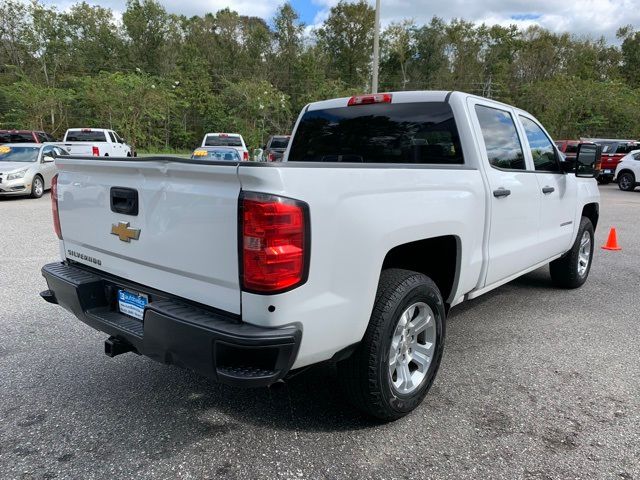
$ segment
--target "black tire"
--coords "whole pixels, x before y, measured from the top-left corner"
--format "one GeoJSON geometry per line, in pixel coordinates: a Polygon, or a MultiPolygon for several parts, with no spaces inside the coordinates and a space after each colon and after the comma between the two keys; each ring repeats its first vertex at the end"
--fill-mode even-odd
{"type": "Polygon", "coordinates": [[[433,383],[441,361],[444,346],[445,332],[445,313],[444,304],[440,291],[432,280],[425,275],[412,271],[397,269],[387,269],[382,272],[370,321],[363,339],[351,356],[338,364],[338,376],[341,387],[352,404],[369,415],[385,421],[395,420],[408,414],[420,404],[433,383]],[[435,341],[433,356],[426,374],[417,388],[411,394],[400,394],[394,389],[388,367],[392,337],[403,312],[416,302],[424,302],[432,311],[435,324],[435,341]]]}
{"type": "Polygon", "coordinates": [[[558,287],[572,289],[581,287],[584,284],[588,277],[593,260],[594,244],[594,228],[590,220],[586,217],[582,217],[576,239],[570,251],[562,257],[550,263],[550,271],[552,282],[558,287]],[[582,240],[585,232],[589,232],[590,242],[590,250],[588,264],[583,274],[580,274],[579,267],[579,256],[582,240]]]}
{"type": "Polygon", "coordinates": [[[40,175],[36,175],[33,180],[32,183],[31,194],[29,195],[33,198],[41,198],[44,193],[44,188],[45,188],[43,179],[40,175]],[[37,183],[38,181],[41,188],[38,188],[37,183]]]}
{"type": "Polygon", "coordinates": [[[626,191],[632,191],[635,189],[636,183],[635,175],[631,172],[622,172],[618,177],[618,185],[621,190],[626,191]]]}

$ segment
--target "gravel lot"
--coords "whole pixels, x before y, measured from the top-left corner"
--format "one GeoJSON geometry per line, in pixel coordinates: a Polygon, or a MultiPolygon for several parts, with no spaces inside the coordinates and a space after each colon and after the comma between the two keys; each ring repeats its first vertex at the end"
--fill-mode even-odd
{"type": "Polygon", "coordinates": [[[345,403],[334,382],[334,373],[329,367],[318,367],[271,389],[245,390],[216,385],[185,371],[130,354],[111,359],[102,354],[105,335],[91,329],[60,308],[43,302],[37,294],[46,287],[39,267],[57,258],[48,194],[40,200],[0,198],[0,478],[231,478],[253,479],[282,478],[487,478],[566,479],[579,478],[640,479],[640,191],[625,194],[612,185],[601,188],[603,195],[597,245],[603,244],[609,227],[616,225],[623,252],[597,251],[589,282],[579,291],[558,291],[551,287],[547,268],[540,269],[491,293],[454,309],[449,319],[445,355],[438,377],[425,403],[411,415],[393,424],[380,425],[370,422],[345,403]]]}

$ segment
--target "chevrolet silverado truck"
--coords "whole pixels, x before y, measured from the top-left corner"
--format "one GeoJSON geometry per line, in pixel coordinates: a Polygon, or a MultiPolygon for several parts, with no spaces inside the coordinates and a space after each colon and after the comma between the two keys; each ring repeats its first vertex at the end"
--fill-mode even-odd
{"type": "Polygon", "coordinates": [[[564,162],[549,135],[532,115],[511,106],[460,92],[429,91],[365,95],[315,102],[302,109],[283,162],[221,162],[164,157],[136,158],[58,158],[52,200],[54,228],[59,239],[61,261],[42,267],[48,287],[41,297],[68,310],[85,323],[107,334],[105,352],[111,356],[132,351],[162,362],[192,369],[217,381],[240,386],[266,386],[316,363],[334,362],[346,396],[364,412],[384,420],[398,419],[418,406],[433,383],[443,354],[448,309],[466,300],[473,299],[528,272],[550,264],[550,281],[562,288],[578,288],[588,279],[600,206],[596,181],[599,146],[581,144],[575,162],[564,162]]]}

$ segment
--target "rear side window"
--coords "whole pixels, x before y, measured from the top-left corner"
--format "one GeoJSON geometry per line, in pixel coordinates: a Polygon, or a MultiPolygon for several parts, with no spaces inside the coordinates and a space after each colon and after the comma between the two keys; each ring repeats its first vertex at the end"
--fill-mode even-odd
{"type": "Polygon", "coordinates": [[[526,133],[534,164],[535,171],[556,172],[560,171],[557,161],[555,148],[540,126],[528,118],[520,116],[521,121],[526,133]]]}
{"type": "Polygon", "coordinates": [[[205,142],[205,146],[221,146],[238,147],[242,147],[242,142],[240,138],[235,136],[207,135],[205,142]]]}
{"type": "Polygon", "coordinates": [[[80,130],[68,131],[65,141],[70,142],[105,142],[106,140],[105,133],[102,131],[80,130]]]}
{"type": "Polygon", "coordinates": [[[520,139],[517,132],[513,118],[509,112],[481,105],[475,107],[485,144],[489,161],[490,164],[496,168],[514,170],[526,170],[526,165],[520,139]]]}
{"type": "Polygon", "coordinates": [[[464,164],[459,136],[453,113],[448,103],[440,102],[422,102],[418,103],[379,104],[362,105],[305,112],[292,139],[289,161],[310,162],[334,162],[420,164],[464,164]]]}

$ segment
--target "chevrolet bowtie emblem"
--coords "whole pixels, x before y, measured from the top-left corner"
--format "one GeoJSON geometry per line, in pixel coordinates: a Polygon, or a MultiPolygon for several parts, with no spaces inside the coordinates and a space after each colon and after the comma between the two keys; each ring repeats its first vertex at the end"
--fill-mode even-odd
{"type": "Polygon", "coordinates": [[[132,239],[134,240],[138,240],[140,235],[141,230],[132,228],[129,227],[129,222],[119,222],[117,225],[113,224],[111,230],[111,234],[118,236],[121,241],[129,243],[132,239]]]}

